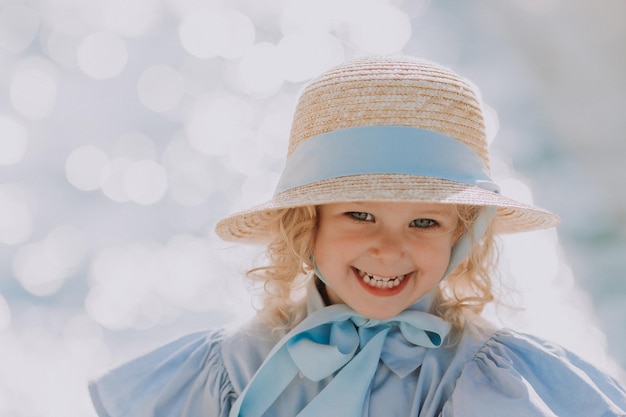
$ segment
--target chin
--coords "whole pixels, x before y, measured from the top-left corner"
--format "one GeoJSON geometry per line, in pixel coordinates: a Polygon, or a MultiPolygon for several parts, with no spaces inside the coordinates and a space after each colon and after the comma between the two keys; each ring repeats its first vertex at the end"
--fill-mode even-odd
{"type": "Polygon", "coordinates": [[[366,308],[355,308],[351,306],[357,313],[369,319],[376,320],[386,320],[391,318],[397,315],[404,310],[395,308],[391,309],[387,308],[381,308],[373,309],[370,305],[366,308]]]}

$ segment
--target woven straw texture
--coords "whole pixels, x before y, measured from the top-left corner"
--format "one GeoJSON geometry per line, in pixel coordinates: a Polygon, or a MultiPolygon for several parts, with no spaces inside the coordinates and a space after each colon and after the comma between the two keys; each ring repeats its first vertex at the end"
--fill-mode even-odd
{"type": "MultiPolygon", "coordinates": [[[[301,94],[294,115],[288,150],[288,156],[304,141],[312,137],[338,129],[372,125],[386,125],[407,126],[436,131],[466,144],[481,158],[488,170],[490,165],[483,117],[477,92],[469,82],[448,69],[428,61],[402,56],[359,59],[332,69],[311,82],[301,94]]],[[[272,227],[268,220],[276,209],[350,201],[396,201],[437,202],[449,204],[490,205],[498,207],[493,227],[498,234],[546,228],[556,225],[560,219],[554,214],[476,187],[437,178],[400,174],[367,174],[330,179],[291,189],[278,194],[270,201],[225,218],[216,225],[216,233],[226,241],[265,242],[271,237],[272,227]]]]}

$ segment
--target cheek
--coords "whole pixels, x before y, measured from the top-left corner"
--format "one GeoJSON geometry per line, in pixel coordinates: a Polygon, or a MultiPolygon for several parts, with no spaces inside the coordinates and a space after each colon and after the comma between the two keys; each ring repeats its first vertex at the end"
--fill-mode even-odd
{"type": "Polygon", "coordinates": [[[355,239],[340,235],[328,229],[320,229],[314,243],[314,252],[315,260],[320,269],[328,270],[330,268],[341,267],[345,264],[349,264],[357,255],[359,246],[355,239]]]}
{"type": "Polygon", "coordinates": [[[318,234],[314,244],[314,250],[316,254],[324,254],[328,256],[332,256],[334,255],[339,256],[345,249],[350,247],[349,243],[335,235],[331,232],[327,232],[323,230],[318,234]]]}
{"type": "Polygon", "coordinates": [[[318,265],[325,262],[332,257],[335,251],[334,244],[335,239],[333,239],[332,235],[328,229],[324,227],[320,227],[317,232],[314,243],[313,247],[315,259],[318,265]]]}
{"type": "Polygon", "coordinates": [[[414,253],[418,254],[421,265],[428,265],[435,268],[446,268],[449,263],[451,257],[451,253],[455,237],[451,234],[450,236],[442,237],[433,241],[428,242],[428,244],[421,244],[414,248],[414,253]]]}

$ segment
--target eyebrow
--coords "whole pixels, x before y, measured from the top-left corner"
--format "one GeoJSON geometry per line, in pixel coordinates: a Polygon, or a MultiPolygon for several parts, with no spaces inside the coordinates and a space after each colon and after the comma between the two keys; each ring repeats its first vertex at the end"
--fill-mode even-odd
{"type": "MultiPolygon", "coordinates": [[[[453,205],[450,205],[450,207],[445,206],[440,208],[421,208],[415,210],[421,216],[440,215],[438,216],[452,215],[454,214],[453,205]]],[[[346,202],[341,204],[352,204],[358,206],[360,210],[368,211],[369,208],[368,205],[371,202],[363,201],[354,201],[352,202],[346,202]]],[[[386,202],[382,201],[381,203],[394,203],[392,202],[386,202]]]]}
{"type": "Polygon", "coordinates": [[[422,215],[449,215],[453,214],[453,211],[449,209],[427,209],[423,210],[419,210],[419,214],[422,215]]]}

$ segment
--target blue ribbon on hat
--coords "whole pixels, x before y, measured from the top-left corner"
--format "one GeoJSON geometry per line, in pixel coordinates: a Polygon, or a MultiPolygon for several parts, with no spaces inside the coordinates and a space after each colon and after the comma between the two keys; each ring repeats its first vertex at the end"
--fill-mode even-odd
{"type": "Polygon", "coordinates": [[[361,417],[366,403],[374,374],[381,359],[394,373],[404,377],[420,366],[427,349],[440,347],[450,330],[450,324],[438,317],[424,312],[409,309],[388,320],[372,320],[364,317],[343,304],[328,306],[312,314],[286,335],[274,348],[231,408],[229,417],[259,417],[263,415],[296,376],[300,375],[314,381],[320,381],[331,376],[335,376],[322,391],[298,413],[296,417],[361,417]]]}
{"type": "Polygon", "coordinates": [[[406,174],[439,178],[474,186],[498,193],[499,189],[490,177],[482,158],[467,145],[455,139],[431,130],[405,126],[383,125],[381,126],[363,126],[340,129],[318,135],[301,142],[287,160],[276,190],[277,194],[293,188],[324,180],[346,176],[368,174],[406,174]]]}

